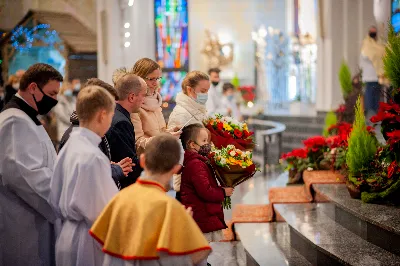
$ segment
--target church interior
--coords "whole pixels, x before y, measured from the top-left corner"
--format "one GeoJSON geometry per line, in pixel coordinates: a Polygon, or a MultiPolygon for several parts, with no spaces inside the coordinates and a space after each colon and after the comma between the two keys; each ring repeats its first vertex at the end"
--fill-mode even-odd
{"type": "MultiPolygon", "coordinates": [[[[226,227],[221,240],[210,244],[213,251],[208,258],[208,265],[242,266],[247,265],[363,265],[400,265],[400,82],[398,78],[400,74],[400,0],[390,0],[29,0],[1,0],[0,5],[0,81],[1,107],[22,71],[37,63],[48,63],[63,75],[60,93],[70,89],[76,93],[89,78],[97,78],[114,85],[115,70],[123,68],[129,71],[140,58],[149,58],[159,64],[162,75],[154,80],[159,83],[160,105],[166,125],[173,114],[186,77],[192,71],[200,71],[209,75],[212,84],[208,94],[221,108],[223,99],[235,99],[234,110],[229,107],[226,115],[211,114],[203,124],[211,132],[213,145],[227,141],[223,131],[232,131],[232,140],[243,140],[239,146],[250,153],[253,166],[250,174],[239,176],[216,173],[218,182],[222,184],[226,178],[233,182],[235,192],[223,202],[226,227]],[[234,129],[235,120],[240,125],[241,132],[234,129]],[[211,94],[220,85],[220,94],[211,94]]],[[[71,106],[42,116],[41,120],[56,150],[75,107],[71,106]],[[61,113],[67,114],[66,126],[60,126],[61,113]]],[[[177,194],[171,181],[168,196],[175,198],[177,194]]],[[[243,172],[249,168],[240,162],[243,172]]]]}

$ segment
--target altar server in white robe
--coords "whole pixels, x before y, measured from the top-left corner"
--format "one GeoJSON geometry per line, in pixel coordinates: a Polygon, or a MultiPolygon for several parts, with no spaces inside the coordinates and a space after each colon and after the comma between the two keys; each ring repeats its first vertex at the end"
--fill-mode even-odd
{"type": "Polygon", "coordinates": [[[21,78],[19,90],[6,105],[0,115],[0,265],[20,266],[55,265],[55,243],[54,222],[56,218],[55,214],[48,202],[50,191],[50,182],[53,172],[56,155],[55,149],[47,133],[37,118],[38,114],[46,115],[57,103],[57,95],[63,78],[57,70],[46,64],[35,64],[30,67],[21,78]]]}
{"type": "Polygon", "coordinates": [[[56,266],[88,266],[103,265],[103,254],[99,245],[90,236],[88,232],[93,223],[106,205],[119,191],[111,176],[111,170],[109,160],[99,147],[101,139],[109,129],[114,114],[115,104],[114,98],[108,91],[98,86],[87,86],[79,92],[77,100],[77,114],[80,120],[80,125],[73,130],[68,141],[58,156],[51,185],[51,191],[50,202],[63,222],[61,232],[57,239],[56,246],[56,266]]]}

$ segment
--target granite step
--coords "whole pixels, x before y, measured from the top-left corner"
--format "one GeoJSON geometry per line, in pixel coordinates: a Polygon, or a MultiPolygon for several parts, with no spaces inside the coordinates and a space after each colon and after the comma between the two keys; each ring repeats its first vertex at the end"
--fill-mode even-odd
{"type": "Polygon", "coordinates": [[[284,219],[289,224],[291,245],[313,265],[354,265],[358,266],[381,265],[389,266],[394,265],[399,265],[400,261],[400,257],[373,244],[358,236],[330,218],[326,213],[327,207],[331,207],[332,203],[317,204],[311,203],[309,204],[274,204],[275,209],[284,219]]]}
{"type": "Polygon", "coordinates": [[[289,229],[287,223],[248,223],[244,224],[235,224],[235,230],[241,240],[241,242],[247,253],[246,260],[248,266],[256,266],[260,265],[277,266],[287,265],[300,266],[309,266],[313,265],[309,262],[294,249],[290,246],[289,229]]]}
{"type": "Polygon", "coordinates": [[[316,185],[313,185],[314,190],[318,193],[323,195],[334,204],[334,211],[327,214],[338,223],[362,238],[380,247],[398,255],[400,255],[400,207],[386,205],[370,204],[363,203],[361,200],[353,199],[351,198],[345,184],[341,184],[329,185],[320,184],[316,185]]]}

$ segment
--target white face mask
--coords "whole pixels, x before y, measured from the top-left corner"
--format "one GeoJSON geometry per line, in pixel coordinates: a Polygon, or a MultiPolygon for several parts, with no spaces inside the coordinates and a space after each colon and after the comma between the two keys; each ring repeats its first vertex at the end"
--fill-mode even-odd
{"type": "Polygon", "coordinates": [[[18,90],[20,85],[20,83],[13,83],[12,86],[15,90],[18,90]]]}

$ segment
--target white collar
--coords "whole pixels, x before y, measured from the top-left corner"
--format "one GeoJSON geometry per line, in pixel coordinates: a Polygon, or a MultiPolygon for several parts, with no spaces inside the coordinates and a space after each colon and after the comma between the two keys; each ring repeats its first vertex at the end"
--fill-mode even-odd
{"type": "Polygon", "coordinates": [[[17,97],[21,99],[30,106],[33,107],[21,96],[18,92],[14,95],[17,97]]]}

